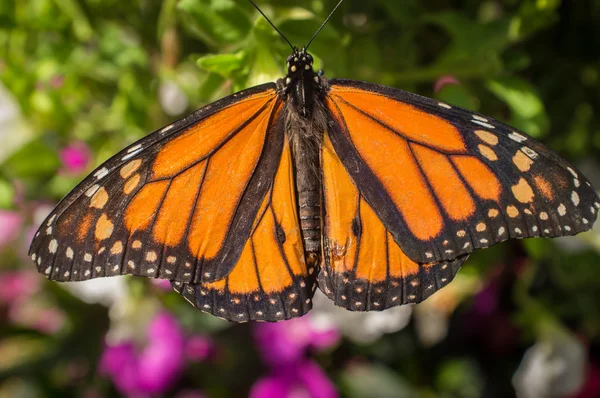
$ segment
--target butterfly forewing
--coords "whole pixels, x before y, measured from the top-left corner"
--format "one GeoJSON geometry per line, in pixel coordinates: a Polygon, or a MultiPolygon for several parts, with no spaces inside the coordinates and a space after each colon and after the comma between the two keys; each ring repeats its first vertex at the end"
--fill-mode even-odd
{"type": "Polygon", "coordinates": [[[590,229],[597,216],[598,197],[586,178],[571,165],[535,140],[495,120],[400,90],[361,82],[333,79],[325,103],[334,122],[329,133],[333,147],[363,197],[378,215],[404,252],[415,262],[428,263],[454,259],[475,249],[487,247],[510,238],[549,237],[571,235],[590,229]]]}
{"type": "Polygon", "coordinates": [[[112,158],[86,179],[58,205],[39,230],[31,246],[31,253],[40,271],[52,279],[62,281],[91,279],[95,277],[128,274],[163,278],[185,282],[214,281],[222,278],[230,272],[240,255],[252,228],[252,222],[275,174],[283,146],[282,104],[275,91],[273,84],[257,87],[224,99],[150,135],[112,158]]]}

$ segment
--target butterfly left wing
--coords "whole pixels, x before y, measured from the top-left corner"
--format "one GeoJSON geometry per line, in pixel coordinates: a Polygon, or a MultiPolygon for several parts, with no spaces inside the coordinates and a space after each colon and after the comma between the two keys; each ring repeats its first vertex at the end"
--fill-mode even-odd
{"type": "Polygon", "coordinates": [[[420,302],[450,282],[468,256],[464,255],[455,260],[421,264],[415,262],[406,256],[391,234],[357,188],[335,152],[327,134],[324,138],[321,155],[323,194],[323,262],[318,280],[320,289],[337,305],[355,311],[383,310],[397,305],[420,302]]]}
{"type": "Polygon", "coordinates": [[[277,93],[275,84],[271,83],[249,89],[213,103],[133,144],[102,165],[65,197],[44,222],[32,242],[30,254],[41,272],[51,279],[61,281],[74,281],[100,277],[127,274],[188,282],[210,282],[222,279],[230,272],[237,261],[249,236],[253,220],[274,177],[284,144],[283,102],[277,93]]]}
{"type": "Polygon", "coordinates": [[[252,230],[239,259],[230,274],[223,279],[215,282],[197,284],[172,281],[173,287],[198,309],[235,322],[243,322],[251,320],[278,321],[302,315],[309,311],[312,305],[311,300],[316,287],[314,270],[308,272],[305,261],[295,193],[293,166],[288,139],[286,137],[282,155],[274,181],[262,203],[253,224],[252,230]]]}
{"type": "Polygon", "coordinates": [[[500,122],[471,112],[397,89],[356,81],[331,79],[325,105],[333,121],[328,133],[335,151],[362,195],[409,258],[421,264],[454,259],[475,249],[487,247],[510,238],[553,237],[575,234],[590,229],[597,216],[600,200],[587,179],[571,165],[540,143],[500,122]]]}

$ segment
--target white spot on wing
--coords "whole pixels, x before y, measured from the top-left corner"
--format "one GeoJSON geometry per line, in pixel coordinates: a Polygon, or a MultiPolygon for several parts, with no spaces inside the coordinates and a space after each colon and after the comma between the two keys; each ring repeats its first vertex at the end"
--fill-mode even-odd
{"type": "Polygon", "coordinates": [[[565,216],[566,214],[566,209],[565,205],[561,203],[557,209],[560,216],[565,216]]]}
{"type": "Polygon", "coordinates": [[[570,167],[567,167],[567,170],[576,178],[578,178],[578,174],[575,171],[575,170],[570,167]]]}
{"type": "Polygon", "coordinates": [[[478,120],[471,120],[471,122],[485,127],[488,128],[493,129],[496,128],[492,125],[488,123],[483,122],[478,120]]]}
{"type": "Polygon", "coordinates": [[[527,155],[530,158],[535,160],[538,156],[538,153],[529,148],[525,146],[524,145],[521,149],[521,151],[527,155]]]}
{"type": "Polygon", "coordinates": [[[488,122],[488,119],[485,118],[478,115],[473,114],[473,116],[472,114],[473,119],[478,120],[484,122],[488,122]]]}
{"type": "Polygon", "coordinates": [[[579,205],[580,201],[580,199],[578,193],[575,191],[573,191],[571,197],[571,199],[574,205],[577,206],[579,205]]]}
{"type": "Polygon", "coordinates": [[[134,157],[135,156],[140,152],[141,152],[142,149],[141,148],[133,152],[128,154],[120,159],[124,161],[134,157]]]}
{"type": "Polygon", "coordinates": [[[437,104],[441,107],[448,109],[452,109],[452,107],[450,105],[440,102],[437,104]]]}
{"type": "Polygon", "coordinates": [[[96,184],[91,187],[85,192],[85,195],[89,197],[92,197],[100,187],[98,184],[96,184]]]}
{"type": "Polygon", "coordinates": [[[132,153],[137,151],[142,148],[142,144],[138,144],[132,147],[127,150],[127,153],[132,153]]]}
{"type": "Polygon", "coordinates": [[[55,213],[48,221],[47,224],[47,226],[49,226],[53,223],[57,216],[55,213]]]}
{"type": "Polygon", "coordinates": [[[103,167],[103,168],[97,171],[94,175],[98,180],[104,178],[107,174],[108,176],[108,169],[105,167],[103,167]]]}
{"type": "Polygon", "coordinates": [[[515,132],[513,132],[509,134],[509,138],[513,140],[514,141],[521,143],[527,140],[527,137],[524,136],[515,132]]]}
{"type": "Polygon", "coordinates": [[[174,126],[174,124],[170,124],[172,125],[169,125],[165,127],[160,130],[160,134],[163,134],[167,132],[173,128],[174,126]]]}
{"type": "Polygon", "coordinates": [[[53,254],[56,253],[58,247],[58,243],[56,239],[52,239],[49,244],[49,252],[53,254]]]}

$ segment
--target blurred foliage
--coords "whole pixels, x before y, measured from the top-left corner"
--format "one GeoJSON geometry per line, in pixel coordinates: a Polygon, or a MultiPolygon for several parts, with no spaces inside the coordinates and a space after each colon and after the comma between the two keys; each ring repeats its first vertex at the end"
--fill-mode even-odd
{"type": "MultiPolygon", "coordinates": [[[[17,106],[13,121],[5,119],[4,99],[0,107],[0,208],[22,212],[29,223],[35,222],[31,209],[41,201],[55,203],[86,174],[61,172],[60,150],[73,142],[85,142],[95,154],[88,171],[128,144],[188,112],[238,90],[282,77],[289,47],[246,0],[3,0],[0,4],[0,80],[17,106]],[[180,107],[173,107],[168,94],[185,99],[180,107]]],[[[350,78],[398,87],[487,114],[529,133],[584,169],[596,187],[600,185],[597,161],[600,157],[600,59],[600,3],[596,1],[524,0],[437,0],[431,1],[347,0],[309,49],[327,76],[350,78]],[[435,91],[435,83],[448,76],[460,84],[447,84],[435,91]]],[[[585,342],[592,362],[600,362],[600,236],[591,233],[557,243],[544,240],[511,242],[474,254],[448,290],[444,312],[448,322],[447,336],[432,346],[422,341],[417,323],[366,345],[345,340],[334,352],[317,357],[344,396],[503,397],[514,395],[510,380],[526,350],[551,327],[569,330],[585,342]],[[499,301],[492,314],[480,319],[472,315],[476,293],[493,283],[499,301]],[[474,286],[460,281],[477,281],[478,287],[453,296],[451,286],[474,286]]],[[[9,325],[0,325],[0,397],[17,390],[24,396],[83,395],[91,386],[103,397],[117,392],[94,371],[109,322],[105,307],[87,304],[54,283],[43,283],[44,299],[66,313],[67,327],[52,336],[9,325]],[[84,375],[67,380],[62,371],[78,361],[87,363],[84,375]]],[[[155,296],[178,317],[188,331],[212,334],[224,351],[217,365],[191,365],[180,383],[215,397],[243,396],[263,370],[251,343],[251,328],[246,325],[232,327],[196,311],[174,293],[160,295],[144,281],[128,281],[133,303],[141,303],[155,296]]],[[[335,0],[289,1],[261,0],[260,7],[298,48],[307,41],[335,5],[335,0]]],[[[13,246],[0,264],[1,269],[33,268],[21,255],[22,247],[13,246]]]]}

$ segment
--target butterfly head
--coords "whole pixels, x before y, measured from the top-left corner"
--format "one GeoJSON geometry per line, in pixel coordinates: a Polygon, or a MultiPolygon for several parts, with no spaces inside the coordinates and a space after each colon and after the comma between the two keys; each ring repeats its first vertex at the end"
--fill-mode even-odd
{"type": "Polygon", "coordinates": [[[314,60],[312,56],[303,48],[299,50],[295,47],[293,52],[287,59],[287,66],[288,70],[287,77],[294,78],[307,73],[314,74],[313,69],[313,64],[314,60]]]}

